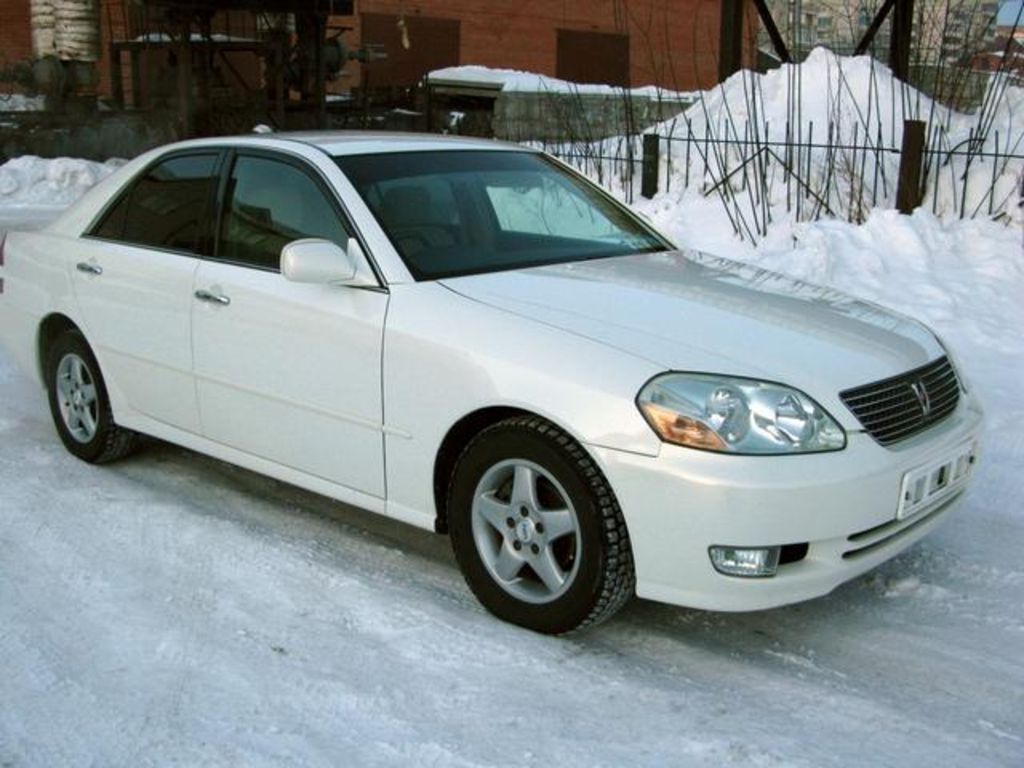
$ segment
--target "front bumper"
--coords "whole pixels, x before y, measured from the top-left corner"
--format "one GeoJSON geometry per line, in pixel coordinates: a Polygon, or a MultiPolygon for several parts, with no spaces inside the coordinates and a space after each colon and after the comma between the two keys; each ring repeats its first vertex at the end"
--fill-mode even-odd
{"type": "Polygon", "coordinates": [[[902,521],[896,518],[904,473],[938,460],[980,436],[983,417],[978,401],[966,394],[955,412],[943,422],[902,443],[885,449],[864,433],[849,433],[847,446],[843,451],[799,456],[731,456],[665,445],[657,458],[591,446],[617,496],[629,529],[634,554],[638,596],[678,605],[719,611],[745,611],[774,607],[824,595],[842,583],[886,561],[927,534],[963,498],[961,491],[902,521]],[[756,579],[721,575],[712,567],[707,549],[714,545],[759,547],[808,543],[806,557],[780,567],[776,576],[756,579]]]}

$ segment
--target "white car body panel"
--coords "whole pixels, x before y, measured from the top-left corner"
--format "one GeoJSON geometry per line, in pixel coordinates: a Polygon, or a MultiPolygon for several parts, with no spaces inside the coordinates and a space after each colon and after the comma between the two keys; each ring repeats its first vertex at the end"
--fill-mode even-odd
{"type": "Polygon", "coordinates": [[[753,610],[818,596],[901,551],[935,525],[944,512],[895,521],[903,475],[977,439],[983,425],[980,405],[965,391],[951,417],[900,444],[884,448],[866,435],[838,392],[910,370],[945,354],[928,329],[895,313],[749,267],[690,254],[659,253],[417,283],[384,232],[330,155],[357,152],[494,149],[502,145],[472,140],[307,134],[199,140],[151,151],[106,179],[42,233],[8,235],[1,274],[0,339],[40,385],[39,330],[45,317],[62,314],[84,331],[104,372],[117,423],[361,507],[429,529],[436,523],[434,472],[439,449],[453,425],[478,410],[499,408],[533,412],[555,423],[579,441],[602,469],[620,502],[632,540],[639,595],[672,603],[721,610],[753,610]],[[231,146],[278,151],[307,162],[336,193],[382,283],[380,289],[289,283],[280,275],[80,237],[120,187],[167,150],[231,146]],[[663,445],[634,403],[645,382],[670,369],[762,378],[799,388],[823,406],[848,432],[846,449],[816,455],[734,456],[663,445]],[[721,576],[710,564],[707,547],[782,545],[807,542],[808,555],[767,580],[721,576]],[[201,288],[230,296],[227,307],[195,302],[193,292],[201,288]],[[102,276],[77,272],[79,260],[103,267],[102,276]],[[843,557],[868,542],[871,550],[843,557]]]}
{"type": "Polygon", "coordinates": [[[130,407],[148,417],[193,433],[200,432],[199,415],[192,366],[192,339],[189,319],[193,306],[193,279],[201,260],[180,254],[85,238],[76,242],[75,256],[67,261],[80,315],[81,327],[94,351],[103,361],[107,375],[126,396],[130,407]],[[79,263],[103,270],[101,274],[84,273],[76,268],[79,263]]]}
{"type": "Polygon", "coordinates": [[[591,340],[536,322],[523,322],[521,318],[456,294],[437,283],[428,282],[393,288],[385,351],[384,397],[387,427],[388,503],[399,508],[419,510],[434,520],[433,469],[438,447],[452,425],[478,409],[501,407],[532,411],[560,425],[581,442],[656,456],[661,445],[632,402],[643,383],[661,370],[649,362],[629,356],[591,340]]]}
{"type": "Polygon", "coordinates": [[[655,458],[603,448],[592,449],[619,497],[630,531],[637,569],[637,593],[642,597],[699,608],[729,611],[755,610],[795,602],[828,593],[838,585],[880,564],[922,537],[962,498],[959,493],[939,510],[896,522],[902,475],[965,444],[975,443],[982,424],[981,409],[973,398],[965,397],[957,413],[925,434],[909,439],[897,452],[881,447],[865,434],[853,433],[845,450],[804,456],[732,456],[668,446],[655,458]],[[808,556],[768,579],[748,579],[723,576],[713,570],[706,550],[712,545],[749,546],[782,545],[809,542],[808,556]],[[873,543],[878,549],[844,559],[844,555],[873,543]],[[851,540],[855,535],[881,527],[877,534],[851,540]]]}
{"type": "Polygon", "coordinates": [[[837,397],[841,390],[896,375],[941,356],[942,348],[928,330],[912,320],[847,296],[734,262],[677,252],[648,254],[493,273],[445,280],[445,284],[465,295],[639,355],[657,364],[660,370],[699,371],[790,383],[797,381],[849,430],[861,427],[837,397]]]}
{"type": "Polygon", "coordinates": [[[210,440],[377,497],[384,498],[383,411],[381,396],[381,351],[388,294],[335,286],[290,283],[277,273],[207,261],[201,264],[196,277],[197,288],[230,298],[230,305],[191,301],[195,386],[198,391],[203,435],[210,440]]]}
{"type": "Polygon", "coordinates": [[[5,265],[0,266],[0,280],[4,280],[4,293],[0,297],[0,337],[22,368],[42,387],[42,370],[39,355],[38,337],[40,324],[48,314],[58,313],[81,321],[64,255],[68,245],[66,240],[43,233],[8,232],[4,240],[5,265]]]}
{"type": "MultiPolygon", "coordinates": [[[[128,408],[123,408],[115,413],[119,425],[157,438],[293,485],[375,513],[388,514],[383,499],[325,479],[208,439],[200,435],[184,431],[154,420],[128,408]]],[[[425,523],[420,518],[406,519],[392,514],[399,520],[424,527],[425,523]]]]}

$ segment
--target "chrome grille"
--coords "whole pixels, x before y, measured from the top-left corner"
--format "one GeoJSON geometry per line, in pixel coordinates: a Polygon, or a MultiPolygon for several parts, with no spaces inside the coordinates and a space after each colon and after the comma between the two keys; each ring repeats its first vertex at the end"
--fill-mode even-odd
{"type": "Polygon", "coordinates": [[[956,372],[947,357],[942,358],[901,375],[840,392],[840,397],[870,435],[880,444],[889,445],[910,437],[943,419],[953,412],[959,400],[960,387],[956,372]]]}

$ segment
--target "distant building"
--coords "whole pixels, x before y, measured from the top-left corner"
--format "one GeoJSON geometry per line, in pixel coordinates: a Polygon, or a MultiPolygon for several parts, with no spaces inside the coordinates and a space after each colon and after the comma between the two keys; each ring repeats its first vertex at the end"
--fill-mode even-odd
{"type": "Polygon", "coordinates": [[[1008,28],[993,41],[988,50],[978,53],[972,58],[971,67],[975,71],[988,73],[1003,72],[1007,73],[1019,84],[1024,82],[1024,34],[1019,31],[1011,36],[1012,30],[1008,28]]]}
{"type": "Polygon", "coordinates": [[[1022,19],[1022,26],[1015,26],[1008,24],[996,26],[996,37],[1004,39],[1012,37],[1017,40],[1024,40],[1024,19],[1022,19]]]}
{"type": "MultiPolygon", "coordinates": [[[[852,53],[883,4],[882,0],[769,0],[768,4],[779,28],[792,50],[801,55],[816,46],[826,46],[840,54],[852,53]]],[[[999,2],[993,0],[915,0],[913,51],[918,51],[917,58],[932,61],[953,61],[986,47],[994,35],[999,2]]],[[[889,21],[885,21],[875,38],[873,50],[883,58],[889,46],[889,21]]],[[[767,37],[762,33],[760,47],[768,47],[767,37]]]]}

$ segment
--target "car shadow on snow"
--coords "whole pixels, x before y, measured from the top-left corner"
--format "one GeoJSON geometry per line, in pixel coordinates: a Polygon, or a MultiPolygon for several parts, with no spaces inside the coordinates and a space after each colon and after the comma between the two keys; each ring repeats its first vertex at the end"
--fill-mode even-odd
{"type": "MultiPolygon", "coordinates": [[[[317,536],[323,545],[333,542],[346,552],[353,543],[400,551],[436,564],[457,568],[447,538],[234,465],[151,437],[144,437],[140,451],[116,466],[130,466],[133,473],[144,474],[148,484],[175,486],[183,481],[202,489],[202,498],[194,498],[192,506],[196,512],[242,523],[251,528],[288,538],[305,535],[317,536]],[[333,534],[323,541],[325,531],[333,534]]],[[[346,560],[339,557],[338,566],[344,567],[346,560]]]]}
{"type": "MultiPolygon", "coordinates": [[[[338,569],[364,569],[352,559],[354,549],[370,548],[368,563],[395,552],[405,561],[394,566],[411,569],[418,575],[431,572],[436,587],[464,594],[466,606],[476,615],[480,611],[460,575],[446,536],[438,535],[161,441],[147,439],[141,453],[118,465],[151,485],[174,487],[182,483],[203,489],[202,499],[196,498],[192,506],[196,513],[215,515],[282,538],[316,536],[322,553],[331,557],[338,569]]],[[[886,605],[892,606],[887,585],[908,577],[914,571],[914,548],[879,569],[842,586],[826,597],[776,609],[742,613],[721,613],[682,608],[635,598],[620,614],[602,626],[570,636],[584,647],[590,638],[641,633],[648,637],[655,634],[720,650],[736,645],[755,651],[759,645],[769,648],[787,638],[813,635],[840,638],[871,629],[874,622],[890,623],[886,605]]],[[[410,573],[409,588],[422,589],[410,573]]]]}

